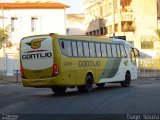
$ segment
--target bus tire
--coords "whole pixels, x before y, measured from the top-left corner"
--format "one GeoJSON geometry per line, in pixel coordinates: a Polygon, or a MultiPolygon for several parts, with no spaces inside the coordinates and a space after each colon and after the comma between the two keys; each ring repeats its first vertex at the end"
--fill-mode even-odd
{"type": "Polygon", "coordinates": [[[93,87],[93,77],[90,75],[88,75],[86,76],[85,85],[77,86],[79,92],[88,92],[92,91],[93,87]]]}
{"type": "Polygon", "coordinates": [[[126,73],[125,77],[125,81],[121,81],[121,86],[124,87],[129,87],[130,85],[131,80],[131,76],[130,73],[126,73]]]}
{"type": "Polygon", "coordinates": [[[59,95],[57,94],[64,94],[67,88],[68,87],[64,87],[57,86],[53,87],[52,86],[52,90],[55,94],[59,95]]]}
{"type": "Polygon", "coordinates": [[[100,88],[104,87],[105,83],[100,83],[96,84],[97,87],[100,88]]]}

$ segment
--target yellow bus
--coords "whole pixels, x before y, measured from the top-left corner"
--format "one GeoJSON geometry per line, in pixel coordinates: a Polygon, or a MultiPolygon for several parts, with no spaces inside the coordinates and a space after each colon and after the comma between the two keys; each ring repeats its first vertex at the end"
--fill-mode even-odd
{"type": "Polygon", "coordinates": [[[53,92],[57,94],[65,93],[67,87],[77,87],[79,92],[87,92],[93,90],[93,84],[95,84],[99,87],[103,87],[107,82],[118,82],[124,87],[129,87],[131,80],[137,79],[136,55],[138,55],[138,51],[134,48],[127,42],[123,40],[111,38],[102,38],[86,36],[68,36],[51,33],[50,34],[31,36],[23,38],[20,43],[20,64],[21,68],[20,69],[22,78],[22,82],[24,87],[47,87],[52,88],[53,92]]]}

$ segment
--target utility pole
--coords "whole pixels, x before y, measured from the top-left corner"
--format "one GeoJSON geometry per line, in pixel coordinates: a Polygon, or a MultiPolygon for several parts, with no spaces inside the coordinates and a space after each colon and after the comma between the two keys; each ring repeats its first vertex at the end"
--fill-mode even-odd
{"type": "Polygon", "coordinates": [[[115,36],[115,13],[114,2],[116,1],[112,0],[112,14],[113,18],[112,16],[113,21],[112,25],[113,23],[113,39],[115,36]]]}

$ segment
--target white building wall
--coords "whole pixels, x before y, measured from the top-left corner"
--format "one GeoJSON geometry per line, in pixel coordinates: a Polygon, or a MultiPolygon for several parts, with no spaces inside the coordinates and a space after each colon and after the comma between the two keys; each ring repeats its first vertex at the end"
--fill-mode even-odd
{"type": "MultiPolygon", "coordinates": [[[[158,26],[157,25],[157,0],[152,0],[152,3],[151,0],[134,0],[134,6],[135,22],[135,30],[136,28],[135,33],[135,39],[134,44],[135,42],[135,47],[140,48],[141,48],[141,44],[142,38],[145,38],[145,41],[151,40],[149,38],[155,37],[154,38],[153,40],[156,40],[156,35],[157,37],[155,30],[156,30],[158,26]]],[[[144,51],[147,55],[148,54],[153,57],[157,56],[157,54],[155,50],[154,49],[152,50],[144,50],[143,48],[143,53],[144,51]]]]}
{"type": "Polygon", "coordinates": [[[13,65],[13,69],[15,70],[20,69],[19,67],[20,62],[19,61],[19,45],[20,41],[23,37],[40,34],[56,33],[65,35],[66,33],[66,22],[65,9],[12,9],[10,10],[4,10],[0,12],[0,16],[1,15],[7,18],[2,20],[0,20],[0,27],[3,28],[7,27],[11,28],[11,19],[12,17],[16,17],[17,18],[16,22],[17,22],[15,31],[13,32],[12,33],[10,28],[9,32],[10,30],[10,35],[9,42],[10,40],[13,45],[11,48],[0,49],[0,62],[4,65],[0,67],[1,75],[3,72],[3,74],[7,73],[6,70],[7,69],[6,66],[7,62],[6,57],[7,54],[13,54],[14,63],[13,65]],[[37,17],[36,28],[34,32],[31,31],[31,18],[33,17],[37,17]]]}
{"type": "Polygon", "coordinates": [[[64,10],[58,9],[47,9],[49,10],[40,9],[34,10],[36,9],[31,10],[25,9],[18,9],[16,10],[4,10],[4,16],[7,16],[7,20],[6,18],[4,21],[5,26],[11,25],[11,19],[12,17],[16,17],[18,18],[17,21],[18,24],[15,26],[17,26],[15,32],[11,32],[11,42],[15,43],[19,43],[20,39],[26,36],[38,34],[47,34],[52,32],[62,34],[66,34],[65,16],[64,10]],[[37,20],[36,29],[33,33],[31,30],[31,18],[33,17],[37,17],[37,20]]]}
{"type": "Polygon", "coordinates": [[[86,28],[85,27],[84,20],[82,20],[82,18],[79,19],[75,17],[74,19],[74,17],[70,19],[68,17],[67,21],[67,25],[66,23],[67,29],[67,35],[85,35],[86,28]]]}

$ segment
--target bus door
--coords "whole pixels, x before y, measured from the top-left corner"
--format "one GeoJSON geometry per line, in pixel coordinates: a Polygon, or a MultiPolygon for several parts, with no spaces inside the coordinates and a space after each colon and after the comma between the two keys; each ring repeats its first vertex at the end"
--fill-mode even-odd
{"type": "Polygon", "coordinates": [[[130,53],[131,65],[131,71],[132,79],[136,79],[137,77],[137,58],[139,55],[139,51],[136,49],[131,47],[130,53]]]}

